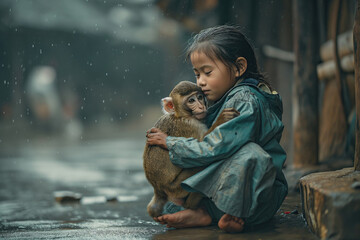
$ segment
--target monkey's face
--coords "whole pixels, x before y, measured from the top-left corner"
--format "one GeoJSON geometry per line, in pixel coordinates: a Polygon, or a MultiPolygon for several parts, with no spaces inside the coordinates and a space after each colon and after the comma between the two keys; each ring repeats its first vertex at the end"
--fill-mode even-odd
{"type": "Polygon", "coordinates": [[[199,120],[200,120],[206,117],[206,113],[207,107],[206,108],[205,98],[202,92],[201,92],[195,91],[197,92],[193,92],[187,96],[185,98],[184,104],[191,114],[194,117],[199,120]]]}

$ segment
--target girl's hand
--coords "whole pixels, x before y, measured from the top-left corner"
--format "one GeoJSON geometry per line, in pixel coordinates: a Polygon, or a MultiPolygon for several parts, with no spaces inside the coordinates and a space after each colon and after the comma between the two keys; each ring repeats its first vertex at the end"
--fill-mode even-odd
{"type": "Polygon", "coordinates": [[[146,135],[147,139],[147,144],[152,145],[157,145],[164,149],[168,150],[166,143],[166,141],[167,135],[158,129],[156,128],[150,128],[152,129],[148,130],[146,135]]]}

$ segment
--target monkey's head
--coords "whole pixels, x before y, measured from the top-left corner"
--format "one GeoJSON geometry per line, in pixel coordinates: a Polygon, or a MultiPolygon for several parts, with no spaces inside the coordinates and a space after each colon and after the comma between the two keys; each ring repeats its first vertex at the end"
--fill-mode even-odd
{"type": "Polygon", "coordinates": [[[199,120],[200,120],[206,117],[206,112],[207,108],[206,106],[205,97],[200,87],[199,87],[194,83],[187,81],[182,81],[174,87],[170,94],[170,96],[162,99],[163,106],[163,110],[166,112],[175,114],[175,117],[194,117],[199,120]]]}

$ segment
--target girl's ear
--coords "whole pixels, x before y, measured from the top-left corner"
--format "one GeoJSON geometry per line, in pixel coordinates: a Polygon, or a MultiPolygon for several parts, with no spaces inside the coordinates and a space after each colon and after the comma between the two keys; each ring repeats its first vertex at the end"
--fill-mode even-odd
{"type": "Polygon", "coordinates": [[[235,77],[241,77],[245,72],[247,68],[247,60],[243,57],[238,57],[236,61],[236,64],[238,68],[237,68],[236,72],[235,77]]]}
{"type": "Polygon", "coordinates": [[[173,101],[171,97],[166,97],[161,100],[162,102],[162,111],[165,113],[173,113],[174,111],[174,106],[173,101]]]}

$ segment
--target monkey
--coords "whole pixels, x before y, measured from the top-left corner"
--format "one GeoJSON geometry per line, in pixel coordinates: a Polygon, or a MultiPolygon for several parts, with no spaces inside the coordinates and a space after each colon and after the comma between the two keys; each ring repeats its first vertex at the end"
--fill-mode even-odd
{"type": "MultiPolygon", "coordinates": [[[[169,136],[195,138],[200,141],[218,126],[230,120],[239,115],[239,112],[233,108],[224,109],[214,124],[208,129],[202,121],[206,116],[207,107],[204,94],[196,84],[188,81],[182,81],[175,86],[168,97],[162,99],[163,109],[164,113],[154,125],[169,136]]],[[[183,169],[173,164],[170,160],[168,151],[158,146],[146,144],[143,156],[143,165],[146,177],[154,189],[154,196],[147,206],[147,210],[150,216],[154,218],[161,215],[164,206],[167,201],[171,201],[178,205],[182,205],[185,208],[196,209],[204,196],[199,193],[190,193],[186,191],[180,186],[181,182],[203,169],[202,167],[196,168],[183,169]]]]}

